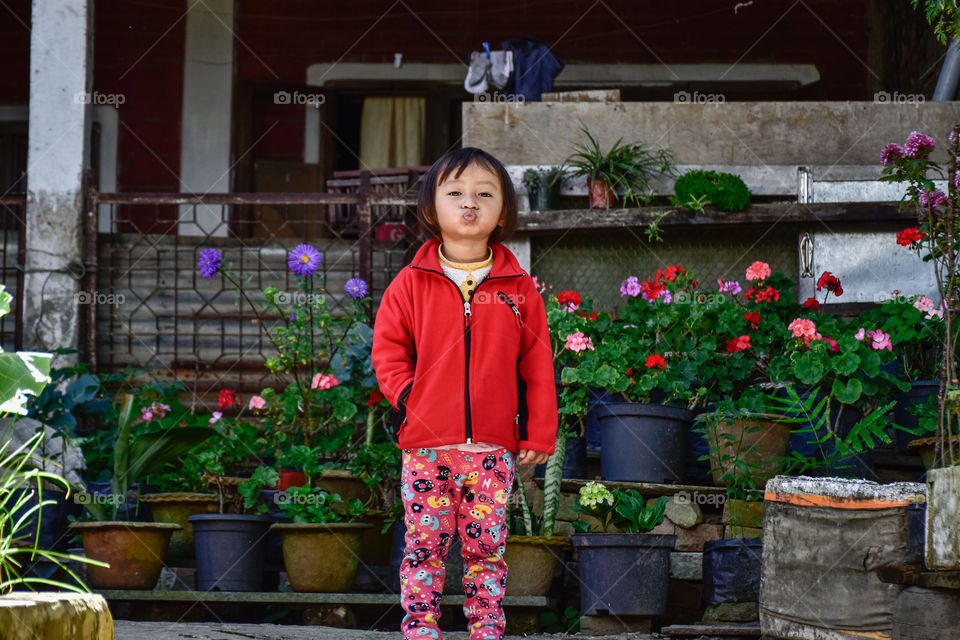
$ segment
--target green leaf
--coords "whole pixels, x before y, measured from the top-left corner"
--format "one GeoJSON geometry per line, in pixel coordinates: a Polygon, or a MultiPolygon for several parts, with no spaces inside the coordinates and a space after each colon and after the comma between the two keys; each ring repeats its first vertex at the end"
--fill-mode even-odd
{"type": "Polygon", "coordinates": [[[840,402],[844,404],[854,404],[860,399],[863,390],[861,382],[856,379],[850,379],[845,384],[839,380],[834,380],[832,391],[833,396],[840,402]]]}
{"type": "Polygon", "coordinates": [[[51,354],[38,352],[17,352],[15,353],[0,353],[0,413],[15,413],[26,416],[28,412],[26,406],[29,396],[38,396],[50,380],[50,364],[51,354]]]}
{"type": "Polygon", "coordinates": [[[854,374],[860,366],[860,358],[856,354],[849,352],[842,354],[833,360],[833,370],[840,375],[847,376],[854,374]]]}
{"type": "Polygon", "coordinates": [[[825,373],[825,367],[821,359],[817,357],[815,353],[809,351],[799,356],[795,369],[798,380],[805,385],[815,385],[822,379],[825,373]]]}

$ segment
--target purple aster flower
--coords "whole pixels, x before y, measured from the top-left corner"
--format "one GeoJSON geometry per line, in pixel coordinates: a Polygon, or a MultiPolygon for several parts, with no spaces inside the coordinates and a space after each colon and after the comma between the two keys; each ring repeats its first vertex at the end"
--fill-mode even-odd
{"type": "Polygon", "coordinates": [[[891,143],[886,145],[882,151],[880,157],[881,164],[885,166],[890,163],[904,156],[904,149],[895,143],[891,143]]]}
{"type": "Polygon", "coordinates": [[[907,158],[916,158],[926,154],[934,150],[935,146],[935,142],[931,137],[914,130],[908,137],[904,146],[904,153],[907,158]]]}
{"type": "Polygon", "coordinates": [[[725,293],[730,293],[733,295],[738,295],[742,290],[741,286],[739,282],[735,280],[729,281],[725,281],[721,279],[717,279],[720,285],[719,291],[725,293]]]}
{"type": "Polygon", "coordinates": [[[290,317],[289,318],[289,322],[292,323],[296,322],[297,318],[298,317],[296,313],[291,313],[290,317]]]}
{"type": "Polygon", "coordinates": [[[313,275],[320,265],[322,260],[322,254],[313,246],[306,244],[300,244],[291,251],[288,257],[288,266],[292,272],[298,275],[306,277],[313,275]]]}
{"type": "Polygon", "coordinates": [[[664,304],[670,304],[672,301],[672,295],[670,291],[666,289],[664,289],[660,296],[660,298],[664,304]]]}
{"type": "Polygon", "coordinates": [[[222,256],[219,250],[212,248],[208,248],[201,251],[198,261],[198,267],[200,274],[203,278],[212,278],[217,274],[221,266],[222,256]]]}
{"type": "Polygon", "coordinates": [[[954,186],[956,191],[960,192],[960,170],[958,170],[954,175],[954,186]]]}
{"type": "Polygon", "coordinates": [[[954,130],[951,130],[948,136],[949,141],[952,143],[956,141],[956,134],[954,130]]]}
{"type": "Polygon", "coordinates": [[[351,278],[345,283],[344,290],[347,294],[356,299],[363,298],[367,293],[367,283],[361,278],[351,278]]]}
{"type": "Polygon", "coordinates": [[[640,284],[636,276],[631,276],[622,282],[620,290],[621,296],[628,295],[632,297],[636,297],[640,294],[641,290],[640,284]]]}
{"type": "Polygon", "coordinates": [[[940,189],[936,189],[929,192],[921,192],[918,197],[919,204],[924,207],[933,208],[943,205],[947,200],[947,196],[940,189]]]}

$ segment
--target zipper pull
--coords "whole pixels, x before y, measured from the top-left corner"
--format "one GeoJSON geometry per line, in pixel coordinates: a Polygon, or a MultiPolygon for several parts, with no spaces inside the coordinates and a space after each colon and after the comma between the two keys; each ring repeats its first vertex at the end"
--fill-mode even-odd
{"type": "Polygon", "coordinates": [[[515,424],[519,425],[519,413],[517,413],[515,417],[515,424]]]}
{"type": "Polygon", "coordinates": [[[520,314],[519,310],[516,307],[512,306],[511,307],[515,315],[517,321],[518,327],[522,328],[522,323],[520,314]]]}
{"type": "Polygon", "coordinates": [[[466,444],[472,444],[472,440],[469,436],[466,440],[466,444]]]}
{"type": "Polygon", "coordinates": [[[472,316],[471,305],[470,301],[466,301],[462,304],[464,304],[464,308],[465,326],[469,327],[472,316]]]}

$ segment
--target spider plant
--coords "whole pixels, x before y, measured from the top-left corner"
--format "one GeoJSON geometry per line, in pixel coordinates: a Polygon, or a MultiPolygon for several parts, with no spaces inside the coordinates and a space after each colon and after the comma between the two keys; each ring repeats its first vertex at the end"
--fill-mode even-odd
{"type": "MultiPolygon", "coordinates": [[[[620,137],[609,150],[604,151],[596,139],[584,125],[579,128],[586,140],[574,144],[574,152],[563,163],[564,170],[572,177],[586,176],[589,183],[601,182],[620,194],[626,204],[636,206],[649,203],[653,195],[649,180],[658,174],[672,175],[676,173],[671,150],[664,146],[650,147],[640,143],[623,143],[620,137]]],[[[611,204],[607,196],[606,207],[611,204]]]]}

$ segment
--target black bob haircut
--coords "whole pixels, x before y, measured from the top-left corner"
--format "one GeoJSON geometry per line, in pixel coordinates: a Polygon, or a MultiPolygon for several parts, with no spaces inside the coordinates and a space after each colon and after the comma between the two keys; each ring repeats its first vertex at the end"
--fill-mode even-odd
{"type": "Polygon", "coordinates": [[[472,147],[465,147],[447,153],[435,162],[424,176],[420,186],[418,201],[418,218],[421,224],[435,235],[440,235],[435,202],[435,197],[438,184],[452,174],[457,178],[470,165],[475,163],[498,176],[503,197],[504,224],[495,228],[490,237],[489,242],[502,242],[513,236],[517,223],[517,198],[511,178],[502,164],[490,154],[478,148],[472,147]]]}

